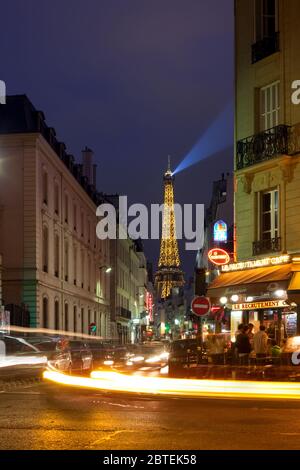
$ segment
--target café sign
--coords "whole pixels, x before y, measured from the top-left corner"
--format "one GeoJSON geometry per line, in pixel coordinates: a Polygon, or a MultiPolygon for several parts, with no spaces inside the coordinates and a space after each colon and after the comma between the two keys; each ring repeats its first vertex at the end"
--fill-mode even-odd
{"type": "Polygon", "coordinates": [[[230,257],[227,251],[224,250],[219,248],[213,248],[215,249],[211,249],[208,253],[208,259],[214,264],[218,266],[222,266],[226,264],[230,261],[230,257]]]}
{"type": "Polygon", "coordinates": [[[272,301],[250,302],[240,303],[236,304],[232,304],[232,310],[235,311],[251,310],[266,309],[272,309],[289,307],[289,305],[283,300],[272,300],[272,301]]]}
{"type": "Polygon", "coordinates": [[[290,260],[290,256],[288,255],[283,255],[281,256],[264,258],[262,259],[251,260],[243,262],[236,263],[225,265],[227,266],[222,266],[222,272],[229,272],[242,270],[254,268],[263,267],[274,266],[288,263],[290,260]]]}

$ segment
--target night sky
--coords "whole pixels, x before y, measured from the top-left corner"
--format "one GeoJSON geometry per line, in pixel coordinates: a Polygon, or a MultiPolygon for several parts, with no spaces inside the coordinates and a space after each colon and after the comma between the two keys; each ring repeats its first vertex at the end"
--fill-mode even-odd
{"type": "MultiPolygon", "coordinates": [[[[98,189],[110,193],[127,194],[131,202],[154,203],[162,202],[162,175],[166,168],[168,153],[172,156],[173,167],[177,166],[228,103],[233,103],[234,82],[233,63],[233,0],[42,0],[12,0],[1,3],[0,58],[0,78],[6,82],[7,94],[26,94],[37,108],[44,111],[47,124],[55,128],[59,139],[66,143],[68,151],[78,159],[82,148],[87,145],[94,150],[98,169],[98,189]]],[[[220,177],[222,172],[231,171],[233,163],[232,149],[228,149],[197,164],[176,175],[175,194],[177,203],[209,203],[212,181],[220,177]]],[[[184,269],[188,274],[192,272],[195,253],[180,251],[184,269]]],[[[159,249],[158,241],[145,244],[147,254],[156,266],[159,249]]],[[[224,139],[221,131],[215,138],[224,139]]]]}

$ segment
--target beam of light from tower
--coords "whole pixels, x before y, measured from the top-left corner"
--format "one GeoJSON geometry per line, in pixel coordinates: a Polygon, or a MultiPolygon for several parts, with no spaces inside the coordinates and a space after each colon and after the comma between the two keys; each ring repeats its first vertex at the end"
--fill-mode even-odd
{"type": "Polygon", "coordinates": [[[199,140],[181,162],[177,167],[173,173],[174,174],[178,173],[199,162],[223,151],[233,146],[234,138],[233,128],[234,116],[232,103],[228,103],[226,106],[210,126],[203,134],[199,140]]]}

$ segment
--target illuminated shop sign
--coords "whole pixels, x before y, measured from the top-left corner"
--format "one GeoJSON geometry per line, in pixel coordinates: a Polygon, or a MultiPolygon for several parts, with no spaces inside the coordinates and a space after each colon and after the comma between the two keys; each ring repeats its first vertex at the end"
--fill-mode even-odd
{"type": "Polygon", "coordinates": [[[230,257],[227,251],[224,250],[219,248],[213,248],[215,249],[211,249],[208,254],[208,259],[214,264],[218,266],[222,266],[230,262],[230,257]]]}
{"type": "Polygon", "coordinates": [[[251,302],[242,303],[236,304],[232,304],[232,310],[235,311],[249,310],[266,309],[272,309],[288,307],[290,306],[283,300],[275,300],[273,301],[251,302]]]}
{"type": "Polygon", "coordinates": [[[152,322],[153,320],[153,297],[152,293],[151,293],[147,291],[146,296],[146,309],[148,313],[149,317],[149,321],[152,322]]]}
{"type": "Polygon", "coordinates": [[[270,257],[262,259],[252,260],[231,264],[225,265],[227,266],[222,266],[222,271],[225,272],[236,271],[254,268],[272,266],[288,263],[290,260],[290,256],[288,255],[281,255],[283,256],[274,257],[270,257]]]}
{"type": "Polygon", "coordinates": [[[227,242],[227,224],[222,220],[218,220],[214,225],[214,236],[213,238],[215,242],[227,242]]]}

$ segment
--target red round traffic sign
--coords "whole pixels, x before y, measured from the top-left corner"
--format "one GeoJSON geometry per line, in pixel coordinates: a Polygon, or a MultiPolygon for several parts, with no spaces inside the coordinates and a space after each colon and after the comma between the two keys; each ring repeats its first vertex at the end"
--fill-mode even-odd
{"type": "Polygon", "coordinates": [[[195,296],[191,304],[191,308],[194,314],[199,316],[203,316],[208,314],[210,312],[211,306],[210,299],[206,297],[202,296],[195,296]]]}

